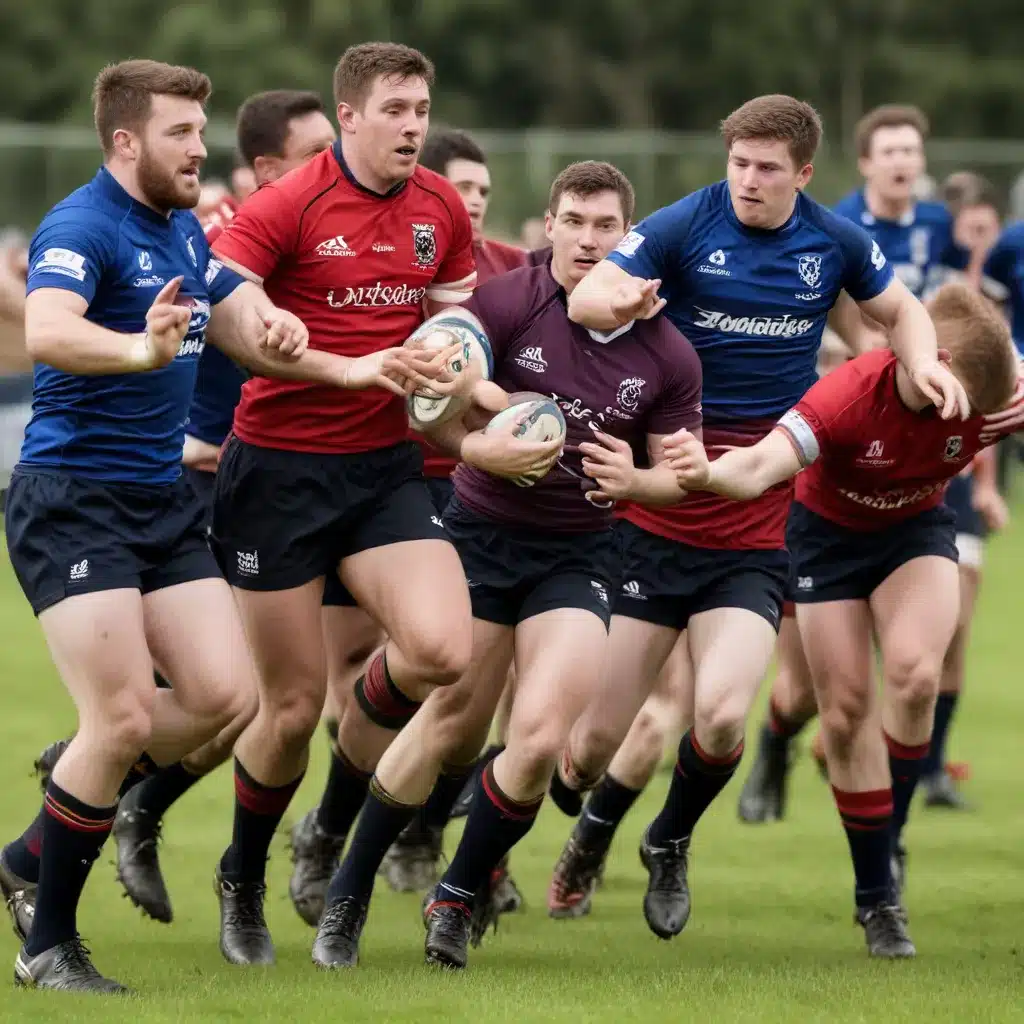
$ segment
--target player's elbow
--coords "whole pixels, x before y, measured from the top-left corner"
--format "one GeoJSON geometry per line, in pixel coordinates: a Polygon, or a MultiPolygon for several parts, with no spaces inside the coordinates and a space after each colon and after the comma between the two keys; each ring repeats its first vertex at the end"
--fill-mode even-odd
{"type": "Polygon", "coordinates": [[[25,345],[28,356],[35,363],[53,364],[60,344],[60,336],[59,325],[55,325],[49,318],[26,318],[25,331],[25,345]]]}

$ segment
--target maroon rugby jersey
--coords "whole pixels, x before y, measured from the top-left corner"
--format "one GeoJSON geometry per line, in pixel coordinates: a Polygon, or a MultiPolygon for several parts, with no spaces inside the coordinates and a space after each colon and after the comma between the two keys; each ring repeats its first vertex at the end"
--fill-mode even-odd
{"type": "Polygon", "coordinates": [[[494,381],[508,392],[533,391],[554,398],[562,409],[567,424],[566,451],[548,475],[528,489],[461,463],[454,476],[456,493],[463,504],[481,516],[513,524],[554,531],[577,532],[602,529],[612,521],[613,509],[597,507],[584,497],[581,454],[574,450],[581,442],[594,440],[594,426],[633,445],[644,442],[646,435],[698,429],[701,424],[701,364],[691,345],[665,317],[640,321],[601,340],[567,318],[566,293],[553,279],[548,263],[506,273],[478,289],[465,305],[480,319],[488,332],[494,355],[494,381]]]}
{"type": "Polygon", "coordinates": [[[949,480],[963,470],[983,447],[979,438],[985,422],[980,415],[965,420],[942,420],[933,405],[915,413],[899,397],[896,381],[897,358],[887,349],[859,355],[816,383],[779,423],[807,467],[796,479],[796,500],[827,520],[853,530],[868,531],[882,529],[940,505],[949,480]]]}
{"type": "MultiPolygon", "coordinates": [[[[514,269],[527,265],[531,254],[520,248],[497,241],[485,239],[475,239],[473,243],[473,251],[477,272],[477,282],[478,286],[495,277],[514,269]]],[[[424,463],[424,475],[435,478],[446,478],[450,477],[459,461],[440,451],[425,440],[419,433],[411,431],[411,436],[419,443],[422,450],[424,463]]]]}
{"type": "MultiPolygon", "coordinates": [[[[249,196],[215,243],[216,254],[239,264],[263,279],[265,291],[275,304],[297,315],[309,329],[309,347],[355,358],[402,344],[424,319],[424,298],[456,302],[475,285],[471,224],[461,197],[447,179],[422,167],[384,195],[366,188],[355,179],[343,158],[340,143],[249,196]]],[[[286,450],[332,453],[365,452],[389,446],[407,439],[408,423],[404,399],[380,387],[351,390],[305,382],[256,377],[245,383],[234,421],[234,433],[247,443],[286,450]]]]}

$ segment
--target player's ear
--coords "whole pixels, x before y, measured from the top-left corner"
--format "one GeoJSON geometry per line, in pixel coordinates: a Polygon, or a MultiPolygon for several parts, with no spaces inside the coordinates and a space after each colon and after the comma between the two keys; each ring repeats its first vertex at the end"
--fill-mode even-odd
{"type": "Polygon", "coordinates": [[[112,139],[114,152],[121,157],[125,159],[135,159],[138,154],[135,136],[129,131],[125,129],[117,129],[113,134],[112,139]]]}
{"type": "Polygon", "coordinates": [[[939,362],[948,366],[952,364],[952,354],[948,349],[939,348],[937,354],[939,362]]]}
{"type": "Polygon", "coordinates": [[[811,181],[814,169],[812,164],[808,163],[801,168],[798,173],[796,187],[797,191],[803,191],[811,181]]]}
{"type": "Polygon", "coordinates": [[[278,176],[276,173],[276,160],[274,157],[262,156],[257,156],[253,163],[253,168],[257,182],[261,183],[273,180],[278,176]]]}

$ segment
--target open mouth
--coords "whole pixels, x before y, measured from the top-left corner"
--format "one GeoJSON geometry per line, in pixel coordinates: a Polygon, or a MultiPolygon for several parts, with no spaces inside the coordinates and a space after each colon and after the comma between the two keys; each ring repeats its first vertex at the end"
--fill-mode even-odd
{"type": "Polygon", "coordinates": [[[910,175],[899,171],[898,173],[894,174],[892,180],[894,185],[898,187],[905,187],[911,184],[911,180],[910,175]]]}
{"type": "Polygon", "coordinates": [[[584,268],[589,269],[598,263],[599,261],[597,257],[587,256],[579,256],[574,259],[574,264],[584,268]]]}
{"type": "Polygon", "coordinates": [[[418,152],[416,147],[411,145],[407,145],[397,148],[395,152],[404,158],[414,158],[418,152]]]}
{"type": "Polygon", "coordinates": [[[745,204],[751,206],[755,206],[762,205],[762,201],[756,197],[750,196],[740,196],[740,201],[745,204]]]}
{"type": "Polygon", "coordinates": [[[199,167],[190,167],[188,168],[182,169],[181,174],[188,182],[198,182],[199,176],[199,167]]]}

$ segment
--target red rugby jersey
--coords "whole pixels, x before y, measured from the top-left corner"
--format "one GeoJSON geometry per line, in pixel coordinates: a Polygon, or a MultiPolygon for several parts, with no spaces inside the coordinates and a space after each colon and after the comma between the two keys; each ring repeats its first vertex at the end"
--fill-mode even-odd
{"type": "Polygon", "coordinates": [[[817,514],[841,526],[858,531],[879,530],[940,505],[949,480],[964,469],[984,446],[978,439],[985,422],[980,415],[964,420],[942,420],[932,405],[917,413],[904,406],[896,387],[897,358],[888,350],[877,350],[852,359],[815,384],[802,399],[779,423],[807,467],[796,479],[796,499],[817,514]]]}
{"type": "MultiPolygon", "coordinates": [[[[385,195],[359,185],[344,161],[339,142],[248,198],[215,243],[216,254],[243,266],[263,280],[268,297],[303,320],[309,330],[311,347],[351,358],[401,345],[423,319],[423,300],[457,301],[473,288],[475,279],[471,223],[460,196],[446,178],[421,167],[385,195]]],[[[407,438],[407,418],[404,400],[383,389],[348,390],[322,385],[257,377],[245,383],[234,421],[234,433],[246,443],[289,450],[331,453],[370,451],[395,444],[407,438]]]]}
{"type": "MultiPolygon", "coordinates": [[[[477,272],[477,287],[496,276],[528,264],[530,254],[523,249],[497,241],[485,239],[478,239],[473,241],[473,250],[477,272]]],[[[429,477],[440,478],[449,478],[458,464],[458,460],[444,454],[424,440],[421,434],[413,432],[414,439],[418,441],[422,450],[424,463],[424,474],[429,477]]]]}

